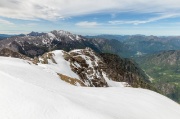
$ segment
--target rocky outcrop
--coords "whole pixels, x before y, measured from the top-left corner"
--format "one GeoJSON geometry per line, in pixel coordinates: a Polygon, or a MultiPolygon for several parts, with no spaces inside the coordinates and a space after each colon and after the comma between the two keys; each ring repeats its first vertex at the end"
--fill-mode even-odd
{"type": "Polygon", "coordinates": [[[79,76],[81,80],[87,84],[92,87],[107,87],[108,85],[104,77],[103,76],[103,71],[100,64],[104,64],[103,63],[100,58],[98,58],[95,54],[90,48],[86,48],[86,49],[79,50],[75,50],[68,52],[64,52],[64,56],[65,60],[69,61],[70,62],[70,66],[73,72],[75,72],[79,76]]]}
{"type": "Polygon", "coordinates": [[[125,82],[129,85],[126,86],[138,87],[145,88],[153,90],[157,90],[149,84],[150,82],[148,78],[144,72],[132,61],[127,59],[120,58],[119,56],[111,54],[103,53],[105,54],[98,55],[93,51],[89,48],[85,48],[87,49],[78,50],[74,50],[69,52],[64,52],[64,56],[65,60],[69,61],[72,71],[79,75],[80,79],[84,82],[89,82],[90,86],[101,87],[108,86],[108,84],[106,80],[105,81],[106,78],[113,81],[118,82],[125,82]]]}
{"type": "Polygon", "coordinates": [[[59,76],[61,80],[62,80],[73,85],[78,86],[86,87],[86,86],[81,80],[74,78],[72,78],[68,76],[58,73],[59,76]]]}
{"type": "Polygon", "coordinates": [[[53,57],[54,54],[50,52],[46,53],[41,56],[37,57],[34,58],[34,64],[40,63],[44,64],[48,64],[48,60],[50,60],[54,63],[57,64],[53,57]]]}
{"type": "Polygon", "coordinates": [[[32,59],[26,56],[21,54],[21,53],[13,51],[7,48],[2,48],[4,49],[0,50],[0,56],[11,57],[23,59],[29,60],[33,60],[32,59]]]}

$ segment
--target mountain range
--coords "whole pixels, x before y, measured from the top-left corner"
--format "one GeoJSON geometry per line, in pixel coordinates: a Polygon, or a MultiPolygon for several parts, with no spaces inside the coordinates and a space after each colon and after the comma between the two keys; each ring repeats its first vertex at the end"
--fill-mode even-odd
{"type": "Polygon", "coordinates": [[[14,36],[14,35],[1,34],[0,35],[0,40],[1,40],[14,36]]]}
{"type": "Polygon", "coordinates": [[[165,37],[161,36],[155,36],[133,35],[105,35],[91,36],[87,36],[75,35],[69,32],[60,30],[61,31],[57,31],[55,30],[48,33],[44,33],[32,32],[28,34],[22,34],[14,36],[0,42],[0,50],[4,47],[8,47],[11,49],[18,51],[31,57],[41,55],[46,52],[49,51],[57,49],[61,49],[67,51],[69,51],[78,48],[83,48],[88,47],[92,48],[95,52],[103,52],[116,54],[123,57],[128,58],[132,58],[137,57],[148,54],[152,54],[164,51],[173,50],[180,50],[180,37],[176,36],[169,36],[165,37]],[[36,51],[32,51],[30,48],[26,47],[31,45],[36,51]],[[14,41],[13,44],[9,42],[14,41]],[[25,47],[25,49],[22,48],[25,47]]]}
{"type": "Polygon", "coordinates": [[[164,51],[173,50],[180,50],[180,36],[154,36],[136,35],[100,35],[96,36],[85,36],[88,38],[102,38],[114,41],[115,40],[119,40],[117,41],[121,42],[121,46],[118,47],[122,47],[122,49],[126,52],[122,52],[122,50],[118,52],[119,54],[120,55],[124,57],[131,58],[140,56],[148,54],[152,54],[164,51]]]}

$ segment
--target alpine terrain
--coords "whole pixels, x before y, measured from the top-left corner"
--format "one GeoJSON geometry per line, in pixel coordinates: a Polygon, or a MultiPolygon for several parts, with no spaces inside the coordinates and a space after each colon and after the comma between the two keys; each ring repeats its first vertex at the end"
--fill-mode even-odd
{"type": "Polygon", "coordinates": [[[105,53],[101,43],[105,43],[109,46],[109,40],[103,39],[90,39],[61,30],[62,31],[53,31],[49,33],[40,33],[33,32],[27,35],[15,36],[0,41],[0,118],[3,119],[81,119],[160,119],[179,119],[180,115],[180,107],[177,103],[158,93],[158,89],[153,86],[145,72],[133,61],[129,59],[123,58],[115,54],[105,53]]]}

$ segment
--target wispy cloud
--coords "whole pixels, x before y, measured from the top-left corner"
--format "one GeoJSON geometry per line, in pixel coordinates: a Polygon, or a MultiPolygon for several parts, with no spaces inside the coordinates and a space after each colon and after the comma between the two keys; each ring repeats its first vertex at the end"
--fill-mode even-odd
{"type": "Polygon", "coordinates": [[[153,22],[164,19],[171,18],[179,16],[178,14],[168,14],[166,15],[162,15],[157,17],[146,19],[148,20],[135,20],[127,21],[129,20],[123,21],[125,20],[119,20],[109,21],[109,23],[113,25],[122,24],[131,24],[135,25],[144,24],[148,23],[153,22]]]}
{"type": "Polygon", "coordinates": [[[52,20],[70,17],[72,16],[76,16],[88,14],[109,12],[111,15],[111,13],[115,13],[127,11],[131,11],[141,13],[168,13],[170,10],[173,14],[175,12],[179,14],[180,14],[180,1],[178,0],[43,0],[45,1],[39,0],[1,0],[0,3],[0,16],[17,19],[21,19],[30,20],[39,19],[52,20]]]}
{"type": "Polygon", "coordinates": [[[99,23],[95,22],[81,21],[83,22],[79,22],[75,24],[76,26],[85,27],[95,27],[101,25],[99,23]]]}
{"type": "Polygon", "coordinates": [[[15,24],[7,20],[1,19],[0,20],[0,24],[10,25],[14,25],[15,24]]]}
{"type": "Polygon", "coordinates": [[[25,25],[28,27],[33,27],[39,25],[36,23],[29,23],[25,25]]]}

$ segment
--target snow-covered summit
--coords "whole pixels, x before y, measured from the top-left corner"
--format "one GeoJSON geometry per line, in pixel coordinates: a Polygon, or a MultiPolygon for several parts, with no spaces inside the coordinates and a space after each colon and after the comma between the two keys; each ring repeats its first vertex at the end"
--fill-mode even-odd
{"type": "Polygon", "coordinates": [[[62,40],[71,41],[78,41],[84,39],[79,35],[73,34],[67,31],[61,30],[58,31],[56,30],[49,32],[51,33],[57,37],[57,38],[61,38],[62,40]]]}

